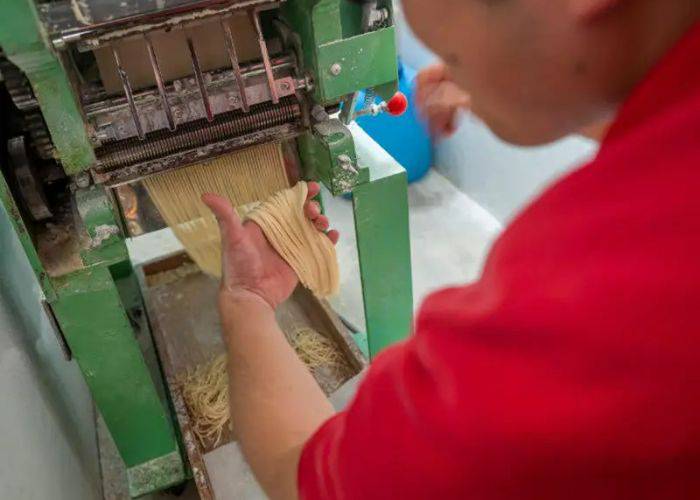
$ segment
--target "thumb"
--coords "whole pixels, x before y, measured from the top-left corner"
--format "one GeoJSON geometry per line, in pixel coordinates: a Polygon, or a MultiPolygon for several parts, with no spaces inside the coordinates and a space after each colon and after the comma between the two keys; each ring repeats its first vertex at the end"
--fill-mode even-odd
{"type": "Polygon", "coordinates": [[[216,218],[220,229],[222,244],[224,251],[228,248],[238,245],[244,236],[244,230],[241,220],[229,200],[219,195],[208,193],[202,196],[202,202],[212,211],[216,218]]]}

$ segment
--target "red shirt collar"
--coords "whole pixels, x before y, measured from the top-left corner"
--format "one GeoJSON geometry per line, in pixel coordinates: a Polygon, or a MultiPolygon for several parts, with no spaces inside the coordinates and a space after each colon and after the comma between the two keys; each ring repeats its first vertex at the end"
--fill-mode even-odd
{"type": "Polygon", "coordinates": [[[700,22],[697,22],[661,60],[635,89],[621,108],[602,145],[612,141],[656,115],[661,111],[700,93],[700,22]]]}

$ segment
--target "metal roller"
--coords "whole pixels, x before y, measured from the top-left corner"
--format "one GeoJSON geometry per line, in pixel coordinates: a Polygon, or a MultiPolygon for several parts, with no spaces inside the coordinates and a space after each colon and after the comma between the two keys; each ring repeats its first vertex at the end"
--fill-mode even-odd
{"type": "Polygon", "coordinates": [[[182,125],[173,133],[166,131],[158,131],[147,135],[145,141],[134,138],[107,144],[97,149],[98,164],[96,170],[101,173],[114,169],[166,156],[181,151],[202,147],[210,143],[299,120],[301,113],[300,107],[295,98],[288,98],[277,105],[265,104],[255,107],[248,113],[238,111],[218,115],[212,123],[204,119],[182,125]]]}

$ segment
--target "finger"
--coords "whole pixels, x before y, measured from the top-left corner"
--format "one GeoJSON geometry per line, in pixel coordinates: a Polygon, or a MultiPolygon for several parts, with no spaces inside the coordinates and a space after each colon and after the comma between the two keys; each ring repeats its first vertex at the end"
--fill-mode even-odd
{"type": "Polygon", "coordinates": [[[335,246],[339,240],[340,234],[337,230],[331,230],[326,233],[326,235],[335,246]]]}
{"type": "Polygon", "coordinates": [[[415,80],[415,103],[420,108],[424,106],[427,99],[435,90],[447,77],[447,71],[445,65],[440,63],[428,67],[419,72],[415,80]]]}
{"type": "Polygon", "coordinates": [[[432,128],[434,138],[435,137],[441,139],[447,138],[452,135],[451,121],[448,119],[444,119],[434,124],[432,128]]]}
{"type": "Polygon", "coordinates": [[[329,228],[329,218],[324,215],[320,215],[317,219],[313,221],[313,222],[315,226],[319,231],[324,232],[329,228]]]}
{"type": "Polygon", "coordinates": [[[320,204],[315,201],[310,201],[306,203],[304,210],[306,217],[312,221],[316,220],[321,214],[320,204]]]}
{"type": "Polygon", "coordinates": [[[455,114],[453,110],[445,109],[434,109],[426,119],[432,136],[438,137],[441,136],[448,132],[450,123],[454,121],[455,114]]]}
{"type": "Polygon", "coordinates": [[[431,83],[437,83],[446,79],[448,74],[447,66],[441,62],[430,65],[419,72],[416,77],[416,84],[420,86],[431,83]]]}
{"type": "Polygon", "coordinates": [[[320,184],[316,182],[312,181],[307,183],[307,187],[308,189],[307,200],[309,200],[316,197],[320,192],[320,184]]]}
{"type": "Polygon", "coordinates": [[[202,201],[214,214],[218,222],[221,234],[222,242],[224,246],[233,245],[237,244],[244,235],[242,223],[238,215],[229,201],[222,196],[210,193],[207,193],[201,196],[202,201]]]}

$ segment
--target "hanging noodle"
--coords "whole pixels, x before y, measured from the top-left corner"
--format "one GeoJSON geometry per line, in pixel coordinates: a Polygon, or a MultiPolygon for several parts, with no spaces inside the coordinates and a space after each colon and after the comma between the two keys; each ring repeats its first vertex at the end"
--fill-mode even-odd
{"type": "MultiPolygon", "coordinates": [[[[338,287],[338,265],[334,245],[305,217],[303,209],[308,190],[306,183],[300,182],[293,188],[289,188],[280,144],[265,144],[207,162],[153,176],[143,180],[147,190],[166,221],[194,261],[204,272],[217,277],[221,277],[221,245],[218,225],[210,211],[201,201],[202,194],[210,192],[225,196],[240,213],[259,224],[271,244],[298,274],[301,282],[317,295],[323,297],[335,292],[338,287]]],[[[230,419],[226,354],[222,355],[190,372],[181,380],[183,395],[193,422],[193,429],[203,446],[217,446],[230,419]]],[[[348,364],[333,342],[310,328],[296,330],[292,338],[294,348],[313,373],[324,368],[339,376],[350,372],[348,364]]]]}
{"type": "Polygon", "coordinates": [[[240,207],[269,198],[274,193],[289,187],[280,143],[270,143],[253,147],[209,161],[147,177],[144,182],[151,198],[164,218],[195,263],[206,273],[217,277],[221,275],[220,235],[216,221],[211,212],[201,200],[203,193],[216,193],[229,199],[234,207],[240,207]]]}

